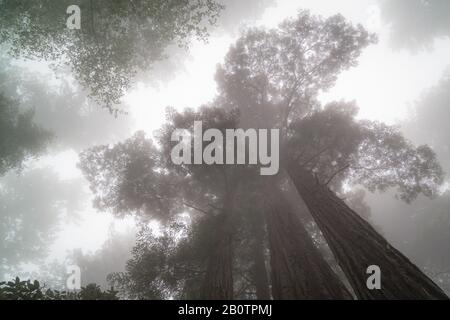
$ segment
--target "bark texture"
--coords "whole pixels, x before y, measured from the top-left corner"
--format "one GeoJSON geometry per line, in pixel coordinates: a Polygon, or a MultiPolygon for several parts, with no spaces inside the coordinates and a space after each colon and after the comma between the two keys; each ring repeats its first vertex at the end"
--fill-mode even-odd
{"type": "Polygon", "coordinates": [[[232,224],[232,216],[234,197],[232,191],[225,197],[223,209],[217,218],[216,231],[214,239],[213,250],[210,255],[203,284],[201,298],[209,300],[229,300],[233,299],[233,261],[232,238],[233,233],[232,224]]]}
{"type": "Polygon", "coordinates": [[[326,186],[320,184],[309,172],[302,168],[291,164],[286,168],[301,197],[302,197],[327,241],[339,264],[346,275],[359,299],[449,299],[446,295],[438,286],[407,258],[400,252],[389,244],[371,225],[352,210],[326,186]],[[369,265],[378,265],[381,270],[381,289],[368,290],[367,280],[370,275],[366,273],[369,265]]]}
{"type": "Polygon", "coordinates": [[[301,221],[284,198],[280,192],[272,191],[272,194],[267,196],[270,200],[266,213],[271,261],[272,294],[274,299],[352,299],[351,295],[317,249],[301,221]]]}
{"type": "Polygon", "coordinates": [[[265,256],[264,252],[265,248],[264,243],[264,227],[261,222],[262,219],[258,219],[258,223],[255,223],[253,228],[254,242],[252,246],[252,253],[254,262],[252,268],[253,281],[255,285],[256,291],[256,298],[259,300],[268,300],[271,298],[267,270],[265,262],[265,256]]]}

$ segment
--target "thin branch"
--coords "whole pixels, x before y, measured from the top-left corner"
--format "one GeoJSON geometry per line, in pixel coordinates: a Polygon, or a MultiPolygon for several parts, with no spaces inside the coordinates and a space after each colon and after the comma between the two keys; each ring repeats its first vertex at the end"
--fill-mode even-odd
{"type": "Polygon", "coordinates": [[[197,207],[191,204],[184,202],[182,202],[183,205],[190,208],[198,211],[206,215],[207,215],[211,214],[207,211],[197,207]]]}
{"type": "Polygon", "coordinates": [[[315,154],[307,160],[305,162],[301,163],[301,166],[304,166],[312,161],[316,158],[323,154],[326,151],[332,147],[330,146],[326,146],[317,153],[315,154]]]}
{"type": "Polygon", "coordinates": [[[134,2],[134,0],[130,0],[130,2],[136,14],[138,12],[137,8],[134,2]]]}
{"type": "Polygon", "coordinates": [[[326,185],[327,185],[340,173],[350,167],[350,164],[348,164],[346,165],[335,172],[328,180],[325,184],[326,185]]]}
{"type": "MultiPolygon", "coordinates": [[[[97,37],[95,29],[94,20],[94,13],[93,0],[90,0],[90,11],[91,17],[90,15],[91,21],[91,26],[93,34],[95,39],[97,40],[97,37]]],[[[98,44],[98,41],[97,42],[98,44]]]]}
{"type": "Polygon", "coordinates": [[[189,268],[181,266],[174,266],[174,269],[177,270],[177,269],[181,270],[185,272],[189,272],[199,275],[197,274],[202,274],[206,273],[204,271],[196,270],[189,268]]]}
{"type": "MultiPolygon", "coordinates": [[[[181,201],[181,205],[182,204],[187,207],[193,209],[207,215],[211,214],[208,211],[195,206],[184,201],[181,201]]],[[[149,194],[147,193],[142,195],[145,197],[148,196],[153,197],[159,200],[173,201],[177,201],[177,198],[163,197],[156,194],[149,194]]]]}

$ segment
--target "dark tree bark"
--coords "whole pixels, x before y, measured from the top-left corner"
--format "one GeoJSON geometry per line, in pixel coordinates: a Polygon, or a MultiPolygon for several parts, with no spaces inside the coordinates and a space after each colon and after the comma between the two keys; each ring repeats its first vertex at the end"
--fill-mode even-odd
{"type": "Polygon", "coordinates": [[[206,272],[202,288],[201,299],[214,300],[229,300],[233,299],[233,261],[232,238],[233,233],[232,220],[232,215],[234,199],[234,192],[228,192],[224,200],[224,205],[222,211],[217,217],[213,247],[213,249],[209,258],[206,272]]]}
{"type": "Polygon", "coordinates": [[[265,262],[264,245],[264,227],[262,223],[262,219],[260,217],[257,222],[253,226],[252,230],[254,237],[254,242],[252,246],[253,264],[251,272],[253,280],[256,290],[256,296],[258,300],[268,300],[271,298],[267,270],[265,262]]]}
{"type": "Polygon", "coordinates": [[[300,195],[303,199],[327,241],[339,264],[346,275],[356,294],[359,299],[447,299],[445,293],[429,278],[400,252],[394,248],[366,221],[350,208],[327,187],[319,183],[309,172],[302,168],[291,164],[286,168],[300,195]],[[367,280],[370,275],[366,273],[369,265],[378,265],[381,270],[381,289],[367,289],[367,280]]]}
{"type": "Polygon", "coordinates": [[[270,195],[266,195],[269,200],[266,216],[268,228],[269,243],[271,263],[272,294],[274,299],[352,299],[351,295],[317,249],[301,221],[279,191],[272,190],[270,195]]]}

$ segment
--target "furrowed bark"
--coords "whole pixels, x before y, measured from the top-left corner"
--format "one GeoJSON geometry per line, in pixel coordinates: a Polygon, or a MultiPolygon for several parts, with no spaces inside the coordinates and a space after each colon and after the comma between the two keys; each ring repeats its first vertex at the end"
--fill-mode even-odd
{"type": "Polygon", "coordinates": [[[233,208],[233,203],[234,199],[233,192],[229,192],[225,198],[223,210],[217,218],[216,230],[214,241],[213,250],[209,259],[205,276],[202,288],[202,299],[213,300],[229,300],[233,299],[233,276],[232,272],[233,266],[232,234],[233,234],[231,217],[233,208]]]}
{"type": "Polygon", "coordinates": [[[301,221],[283,197],[281,193],[272,191],[269,197],[269,204],[266,214],[268,229],[271,264],[272,294],[274,299],[352,299],[351,295],[317,249],[301,221]]]}
{"type": "Polygon", "coordinates": [[[256,291],[256,298],[259,300],[270,300],[270,292],[268,276],[265,262],[264,247],[264,228],[261,222],[261,219],[259,219],[259,223],[254,224],[253,232],[255,240],[252,247],[253,261],[252,271],[253,281],[255,285],[256,291]]]}
{"type": "Polygon", "coordinates": [[[371,225],[350,208],[330,190],[326,186],[322,185],[307,171],[301,167],[290,164],[286,168],[301,197],[302,197],[327,241],[339,264],[346,275],[356,294],[359,299],[448,299],[445,293],[415,265],[399,251],[391,246],[371,225]],[[381,270],[381,289],[367,289],[367,280],[370,275],[365,272],[370,265],[378,265],[381,270]]]}

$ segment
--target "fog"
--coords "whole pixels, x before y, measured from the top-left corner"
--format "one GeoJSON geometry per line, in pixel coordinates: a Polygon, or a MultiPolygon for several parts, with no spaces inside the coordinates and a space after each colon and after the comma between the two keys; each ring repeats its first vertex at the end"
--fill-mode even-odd
{"type": "MultiPolygon", "coordinates": [[[[444,173],[450,171],[450,130],[447,122],[450,115],[450,3],[445,0],[314,0],[291,1],[287,0],[243,1],[219,0],[224,6],[211,26],[205,18],[200,24],[209,32],[200,36],[194,31],[181,30],[175,37],[155,37],[155,60],[139,36],[119,41],[118,51],[104,59],[117,59],[119,67],[102,66],[103,60],[93,61],[85,49],[75,53],[32,55],[40,50],[24,40],[19,51],[4,36],[0,37],[0,78],[1,108],[7,105],[21,113],[32,110],[32,124],[50,135],[38,149],[27,140],[9,155],[9,136],[1,129],[0,173],[0,281],[8,281],[18,276],[22,279],[37,279],[52,288],[65,289],[68,265],[80,266],[82,287],[95,282],[105,291],[113,285],[121,298],[198,298],[210,247],[216,224],[211,217],[202,220],[200,211],[221,208],[220,195],[221,186],[215,173],[192,170],[184,179],[173,178],[169,167],[163,167],[161,158],[168,152],[164,142],[169,130],[177,124],[186,129],[188,119],[230,119],[212,106],[228,110],[253,95],[244,82],[236,85],[246,98],[230,96],[239,67],[232,65],[238,39],[248,30],[275,28],[287,18],[295,19],[299,11],[305,9],[325,19],[338,13],[354,25],[360,23],[376,40],[361,43],[343,64],[316,90],[313,82],[293,103],[301,107],[310,102],[311,111],[294,113],[292,124],[303,121],[329,104],[353,105],[360,109],[355,115],[336,116],[330,111],[327,119],[345,119],[364,128],[378,127],[369,123],[382,123],[396,129],[411,144],[385,139],[396,148],[410,148],[404,153],[420,152],[414,146],[428,145],[444,173]],[[137,55],[128,52],[122,43],[137,40],[137,55]],[[121,178],[143,179],[143,185],[121,184],[121,178]],[[182,191],[164,183],[170,179],[183,187],[182,191]],[[113,99],[121,91],[114,103],[102,101],[104,94],[113,99]],[[145,195],[152,187],[158,189],[157,196],[145,195]],[[142,132],[148,140],[142,141],[135,132],[142,132]],[[149,160],[141,155],[162,154],[149,160]],[[187,46],[178,46],[178,38],[187,42],[187,46]],[[124,165],[128,161],[134,161],[132,168],[124,165]],[[122,64],[128,55],[134,59],[122,64]],[[210,114],[201,107],[212,107],[210,114]],[[105,73],[99,75],[99,65],[105,73]],[[198,176],[198,180],[184,181],[198,176]]],[[[360,175],[355,171],[330,182],[329,186],[396,248],[414,263],[448,295],[450,291],[450,195],[448,175],[439,180],[439,170],[434,167],[434,156],[426,153],[423,168],[416,164],[389,176],[402,163],[410,165],[404,158],[392,160],[386,172],[360,175]],[[402,201],[401,192],[414,194],[412,201],[402,201]],[[423,180],[411,182],[422,173],[423,180]]],[[[313,222],[314,213],[302,218],[317,248],[330,247],[324,255],[353,296],[360,297],[345,269],[336,266],[338,259],[332,258],[333,247],[322,226],[313,222]]],[[[259,220],[251,214],[236,219],[238,227],[234,256],[243,270],[251,269],[253,241],[253,219],[259,220]]],[[[234,295],[240,298],[260,298],[257,284],[247,285],[244,271],[234,276],[234,295]]],[[[237,210],[259,211],[259,195],[237,188],[237,210]]],[[[276,97],[290,81],[283,78],[266,97],[271,108],[283,102],[276,97]]],[[[268,241],[264,230],[265,266],[274,271],[268,241]]],[[[372,158],[354,160],[349,146],[338,152],[359,163],[376,164],[372,158]]],[[[319,177],[330,178],[330,172],[318,163],[313,172],[319,177]]],[[[267,128],[261,121],[272,118],[265,113],[258,121],[257,128],[267,128]]],[[[310,128],[320,128],[320,116],[311,120],[310,128]]],[[[21,9],[0,1],[0,5],[14,12],[21,9]]],[[[337,128],[337,134],[348,134],[347,141],[353,141],[353,134],[337,128]]],[[[96,37],[111,36],[107,31],[94,33],[96,37]]],[[[347,163],[336,158],[335,169],[347,163]]],[[[271,292],[270,298],[283,298],[282,294],[271,292]]],[[[258,74],[249,76],[258,85],[258,74]]],[[[99,30],[104,23],[101,17],[97,21],[99,30]]],[[[32,32],[48,31],[45,26],[32,32]]]]}

